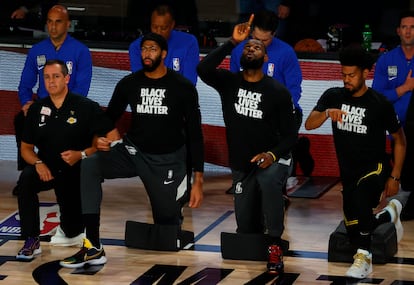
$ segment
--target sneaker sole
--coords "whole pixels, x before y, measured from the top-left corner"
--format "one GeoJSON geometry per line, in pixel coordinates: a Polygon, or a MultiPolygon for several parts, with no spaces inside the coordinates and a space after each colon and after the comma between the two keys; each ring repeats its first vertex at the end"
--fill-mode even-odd
{"type": "Polygon", "coordinates": [[[358,279],[363,279],[368,277],[372,272],[372,267],[371,267],[366,274],[357,276],[357,274],[354,275],[352,272],[346,272],[345,276],[346,275],[348,277],[350,277],[358,279]]]}
{"type": "Polygon", "coordinates": [[[66,247],[71,246],[77,246],[81,247],[83,244],[83,239],[85,238],[85,234],[81,234],[73,238],[69,238],[57,236],[52,236],[50,241],[49,244],[55,246],[62,246],[66,247]]]}
{"type": "Polygon", "coordinates": [[[393,221],[395,225],[397,238],[397,242],[400,242],[403,236],[404,232],[402,224],[400,218],[402,207],[401,203],[397,200],[394,199],[390,201],[390,205],[393,209],[396,214],[395,221],[393,221]]]}
{"type": "Polygon", "coordinates": [[[72,246],[81,247],[83,243],[84,242],[78,242],[66,243],[55,241],[50,241],[49,244],[53,246],[57,246],[68,247],[72,246]]]}
{"type": "Polygon", "coordinates": [[[22,260],[27,261],[32,260],[36,257],[34,256],[41,254],[42,251],[40,247],[39,249],[34,250],[33,255],[29,256],[23,255],[16,255],[16,259],[18,260],[22,260]]]}
{"type": "Polygon", "coordinates": [[[107,260],[108,259],[104,256],[102,256],[98,259],[94,259],[80,263],[73,264],[69,264],[65,263],[62,261],[59,263],[62,267],[74,269],[83,267],[88,264],[89,265],[101,265],[106,264],[107,260]]]}

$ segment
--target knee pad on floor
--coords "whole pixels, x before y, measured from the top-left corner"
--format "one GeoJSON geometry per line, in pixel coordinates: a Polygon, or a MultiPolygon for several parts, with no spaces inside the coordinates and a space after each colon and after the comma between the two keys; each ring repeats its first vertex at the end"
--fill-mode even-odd
{"type": "MultiPolygon", "coordinates": [[[[396,233],[395,227],[393,223],[384,223],[377,227],[372,234],[371,249],[373,258],[372,262],[378,264],[383,264],[389,262],[392,257],[394,256],[398,249],[396,233]]],[[[342,262],[353,263],[353,255],[357,252],[357,247],[351,244],[343,221],[342,220],[333,233],[331,233],[329,241],[328,258],[328,262],[342,262]]]]}
{"type": "MultiPolygon", "coordinates": [[[[268,246],[272,243],[272,238],[267,235],[263,234],[251,234],[231,233],[221,232],[221,251],[223,259],[243,260],[262,261],[268,261],[268,246]]],[[[284,254],[288,252],[289,246],[289,242],[283,239],[281,246],[284,254]]]]}
{"type": "Polygon", "coordinates": [[[184,248],[188,248],[192,246],[194,242],[194,234],[193,232],[181,230],[179,225],[168,225],[150,224],[132,221],[127,221],[125,229],[125,245],[128,247],[151,250],[170,251],[177,251],[184,248]]]}

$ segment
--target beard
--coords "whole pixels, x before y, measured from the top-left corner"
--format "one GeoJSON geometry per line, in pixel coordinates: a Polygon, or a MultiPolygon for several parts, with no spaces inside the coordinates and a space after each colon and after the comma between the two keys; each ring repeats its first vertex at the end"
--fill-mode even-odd
{"type": "Polygon", "coordinates": [[[264,57],[256,59],[250,60],[248,60],[246,56],[242,56],[240,60],[240,64],[244,71],[245,70],[253,70],[260,69],[262,66],[264,62],[264,57]]]}
{"type": "Polygon", "coordinates": [[[344,86],[347,91],[350,95],[352,95],[359,91],[363,88],[363,84],[362,82],[359,82],[355,85],[346,85],[344,86]]]}
{"type": "Polygon", "coordinates": [[[157,56],[154,60],[151,60],[152,63],[150,64],[146,64],[144,63],[144,59],[141,58],[142,66],[143,66],[143,70],[147,72],[151,72],[155,70],[160,66],[161,62],[161,56],[157,56]]]}

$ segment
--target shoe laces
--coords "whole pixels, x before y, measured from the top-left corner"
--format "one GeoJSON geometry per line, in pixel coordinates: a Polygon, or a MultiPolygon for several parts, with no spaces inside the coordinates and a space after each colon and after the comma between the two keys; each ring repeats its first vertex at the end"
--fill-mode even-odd
{"type": "Polygon", "coordinates": [[[270,245],[268,249],[269,257],[269,263],[273,263],[277,264],[282,262],[283,255],[282,251],[280,247],[276,245],[270,245]]]}
{"type": "Polygon", "coordinates": [[[353,265],[359,268],[361,268],[363,267],[365,263],[369,263],[370,261],[370,260],[365,254],[361,253],[356,253],[354,256],[354,261],[353,265]]]}

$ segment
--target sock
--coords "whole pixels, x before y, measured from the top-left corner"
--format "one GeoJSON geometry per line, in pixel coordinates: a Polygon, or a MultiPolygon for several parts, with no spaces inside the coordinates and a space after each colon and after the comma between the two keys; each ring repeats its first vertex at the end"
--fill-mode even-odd
{"type": "Polygon", "coordinates": [[[83,214],[84,218],[86,230],[86,236],[92,244],[95,247],[99,249],[101,247],[100,238],[99,228],[100,226],[100,215],[98,214],[83,214]]]}
{"type": "Polygon", "coordinates": [[[369,249],[371,245],[371,233],[367,232],[360,232],[359,243],[360,244],[359,248],[365,250],[369,252],[369,249]]]}
{"type": "Polygon", "coordinates": [[[391,216],[389,212],[385,210],[380,212],[375,216],[379,224],[388,223],[386,222],[391,222],[392,220],[391,221],[391,216]]]}
{"type": "Polygon", "coordinates": [[[281,246],[281,238],[279,237],[271,237],[271,240],[270,245],[276,245],[281,246]]]}

